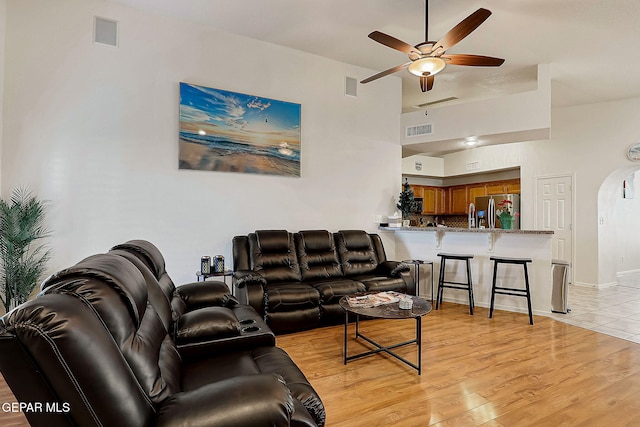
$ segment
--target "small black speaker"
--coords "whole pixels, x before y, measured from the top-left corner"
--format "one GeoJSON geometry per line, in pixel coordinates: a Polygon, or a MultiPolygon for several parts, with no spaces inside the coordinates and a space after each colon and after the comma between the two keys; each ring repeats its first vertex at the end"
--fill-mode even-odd
{"type": "Polygon", "coordinates": [[[111,46],[116,47],[118,46],[118,22],[113,20],[108,19],[99,17],[95,17],[94,24],[94,42],[97,43],[111,46]]]}

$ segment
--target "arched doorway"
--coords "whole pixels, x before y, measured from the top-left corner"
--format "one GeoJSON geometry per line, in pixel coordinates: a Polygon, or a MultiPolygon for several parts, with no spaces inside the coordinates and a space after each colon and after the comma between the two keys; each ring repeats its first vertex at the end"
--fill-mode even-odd
{"type": "Polygon", "coordinates": [[[640,166],[634,165],[614,171],[603,182],[598,193],[598,282],[601,287],[617,285],[618,275],[640,273],[640,240],[636,237],[640,235],[640,166]],[[635,191],[630,191],[626,198],[624,192],[624,185],[625,181],[628,187],[635,187],[635,191]]]}

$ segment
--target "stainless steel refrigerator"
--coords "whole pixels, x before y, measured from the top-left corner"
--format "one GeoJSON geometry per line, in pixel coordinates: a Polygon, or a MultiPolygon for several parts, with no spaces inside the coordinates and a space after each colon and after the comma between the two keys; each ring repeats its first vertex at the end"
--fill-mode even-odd
{"type": "MultiPolygon", "coordinates": [[[[495,208],[496,212],[501,209],[501,203],[508,208],[512,215],[516,213],[518,214],[514,217],[512,229],[520,229],[521,218],[520,209],[520,194],[494,194],[496,195],[476,197],[475,202],[476,222],[476,226],[479,227],[483,225],[488,228],[489,224],[488,217],[488,207],[490,198],[494,200],[495,208]],[[503,202],[505,200],[508,202],[503,202]]],[[[495,227],[497,228],[501,228],[500,220],[496,216],[495,227]]]]}

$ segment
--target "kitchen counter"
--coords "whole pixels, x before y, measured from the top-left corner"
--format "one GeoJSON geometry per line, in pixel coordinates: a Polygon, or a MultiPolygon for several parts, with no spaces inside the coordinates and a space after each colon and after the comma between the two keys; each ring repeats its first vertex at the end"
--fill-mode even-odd
{"type": "Polygon", "coordinates": [[[393,231],[404,231],[427,232],[459,233],[489,233],[512,234],[536,234],[540,235],[553,234],[554,232],[550,230],[531,230],[509,229],[503,229],[497,228],[493,229],[485,228],[469,228],[447,227],[379,227],[380,230],[393,231]]]}
{"type": "MultiPolygon", "coordinates": [[[[552,280],[551,271],[553,230],[517,230],[446,227],[379,227],[380,234],[385,242],[385,247],[396,252],[389,254],[389,259],[420,259],[434,262],[434,281],[437,285],[439,274],[440,258],[436,255],[441,252],[452,253],[469,253],[475,255],[471,261],[472,277],[474,286],[475,304],[480,307],[488,307],[490,303],[493,268],[492,256],[531,258],[532,262],[529,266],[529,277],[531,285],[532,303],[534,314],[549,315],[551,307],[551,290],[552,280]]],[[[501,265],[498,272],[498,280],[505,286],[517,288],[524,287],[523,270],[521,266],[501,265]]],[[[496,295],[496,309],[527,313],[526,299],[505,295],[496,295]]],[[[447,280],[462,281],[465,275],[464,263],[447,263],[447,280]]],[[[445,310],[447,301],[463,304],[468,304],[467,292],[450,289],[444,289],[445,310]]],[[[420,295],[430,297],[431,269],[424,269],[420,275],[420,295]]],[[[529,321],[524,316],[523,321],[529,321]]]]}

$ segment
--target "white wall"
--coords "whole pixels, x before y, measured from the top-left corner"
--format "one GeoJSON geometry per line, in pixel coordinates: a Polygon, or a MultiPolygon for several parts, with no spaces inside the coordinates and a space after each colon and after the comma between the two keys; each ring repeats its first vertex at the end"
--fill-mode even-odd
{"type": "MultiPolygon", "coordinates": [[[[611,102],[553,109],[551,135],[548,140],[524,142],[488,147],[481,147],[445,155],[445,175],[464,173],[465,164],[470,161],[481,161],[482,169],[521,166],[521,206],[524,228],[534,228],[534,213],[535,181],[536,177],[564,174],[574,174],[575,214],[574,281],[580,284],[597,286],[615,283],[618,248],[616,240],[616,229],[612,226],[616,194],[612,191],[605,191],[606,197],[599,203],[599,194],[602,183],[614,173],[616,186],[638,165],[626,159],[627,147],[637,141],[638,127],[640,120],[640,98],[611,102]],[[599,216],[604,217],[604,224],[599,225],[599,216]],[[599,204],[604,211],[599,213],[599,204]]],[[[461,121],[465,120],[464,116],[458,116],[461,121]]]]}
{"type": "Polygon", "coordinates": [[[2,175],[2,193],[5,197],[14,186],[28,185],[41,197],[51,201],[50,227],[53,231],[51,270],[57,270],[128,239],[143,238],[154,242],[166,256],[168,271],[177,283],[194,280],[201,255],[223,254],[230,264],[232,236],[266,228],[337,230],[347,228],[374,229],[373,214],[391,214],[401,184],[400,141],[401,88],[399,79],[382,80],[373,87],[358,86],[358,98],[343,96],[345,76],[366,77],[371,71],[166,17],[150,15],[115,3],[97,0],[22,0],[8,3],[2,175]],[[180,81],[283,100],[302,104],[301,178],[178,170],[178,110],[180,81]],[[120,21],[120,48],[92,44],[93,15],[120,21]]]}
{"type": "MultiPolygon", "coordinates": [[[[3,107],[4,80],[5,58],[6,23],[6,0],[0,0],[0,118],[2,117],[3,107]]],[[[2,131],[4,120],[0,120],[0,170],[1,172],[2,157],[2,131]]],[[[0,189],[1,187],[1,173],[0,174],[0,189]]]]}
{"type": "Polygon", "coordinates": [[[636,273],[640,272],[640,227],[640,167],[632,174],[633,188],[633,198],[623,198],[622,183],[618,181],[618,188],[612,220],[616,231],[615,235],[616,255],[616,272],[618,275],[636,273]]]}

